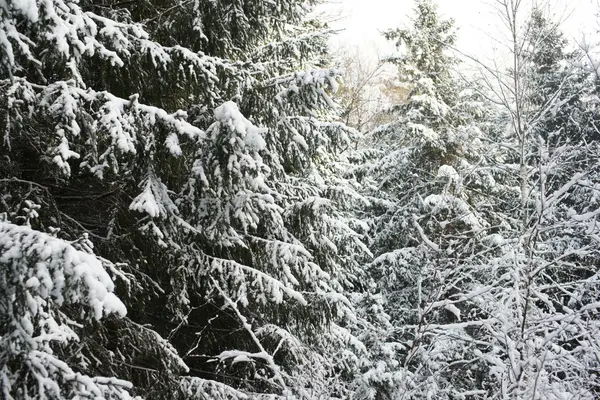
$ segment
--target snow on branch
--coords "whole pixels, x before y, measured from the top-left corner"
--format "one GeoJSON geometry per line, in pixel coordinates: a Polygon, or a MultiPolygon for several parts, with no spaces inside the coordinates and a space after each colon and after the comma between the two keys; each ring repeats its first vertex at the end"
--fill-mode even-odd
{"type": "MultiPolygon", "coordinates": [[[[181,46],[164,46],[150,39],[150,35],[140,23],[122,22],[107,18],[90,11],[83,11],[80,5],[73,1],[55,0],[41,2],[30,0],[25,2],[9,1],[0,14],[0,54],[4,52],[0,65],[8,71],[10,76],[20,69],[19,56],[30,62],[41,64],[33,53],[33,49],[48,47],[44,40],[51,44],[52,48],[66,59],[79,60],[84,57],[96,56],[106,60],[116,67],[123,67],[128,59],[140,54],[149,56],[158,72],[166,70],[172,65],[185,65],[178,71],[197,81],[214,84],[219,81],[217,69],[242,72],[237,65],[226,60],[191,51],[181,46]],[[17,23],[18,19],[24,17],[31,25],[31,31],[25,31],[27,25],[17,23]]],[[[71,68],[77,70],[76,64],[70,64],[71,68]]]]}
{"type": "MultiPolygon", "coordinates": [[[[10,275],[12,279],[22,279],[20,286],[25,291],[31,316],[39,315],[47,301],[59,306],[64,303],[85,304],[89,310],[88,313],[96,320],[107,314],[114,313],[123,317],[126,313],[125,305],[113,294],[114,284],[98,259],[94,256],[77,250],[69,243],[30,228],[0,221],[0,247],[2,251],[0,261],[6,268],[4,273],[10,275]]],[[[8,291],[13,289],[3,288],[8,291]]]]}
{"type": "Polygon", "coordinates": [[[267,303],[267,298],[277,304],[282,303],[284,294],[293,299],[302,305],[308,304],[302,294],[275,278],[266,273],[246,265],[230,260],[213,257],[206,255],[197,256],[198,270],[201,276],[221,277],[233,287],[237,291],[236,295],[243,304],[247,304],[248,300],[246,296],[252,291],[248,290],[250,286],[258,286],[260,295],[258,300],[262,303],[267,303]]]}
{"type": "MultiPolygon", "coordinates": [[[[288,102],[292,95],[297,95],[304,90],[308,90],[310,94],[311,105],[318,105],[321,99],[328,106],[335,110],[338,106],[325,90],[329,89],[335,94],[339,87],[337,80],[342,73],[336,69],[316,69],[310,68],[305,71],[301,71],[281,77],[274,78],[264,83],[264,86],[270,86],[274,85],[281,88],[276,96],[276,100],[282,105],[288,102]]],[[[316,117],[315,111],[311,109],[305,108],[309,115],[316,117]]]]}
{"type": "Polygon", "coordinates": [[[5,81],[1,83],[10,85],[9,92],[21,94],[20,98],[11,101],[16,107],[24,102],[29,105],[31,113],[51,118],[55,123],[54,138],[48,154],[53,162],[65,176],[69,176],[71,172],[68,160],[83,158],[82,166],[89,168],[92,173],[102,178],[105,170],[112,169],[118,173],[120,156],[136,154],[139,148],[156,138],[150,132],[163,129],[169,132],[163,144],[172,156],[179,157],[182,153],[179,143],[179,136],[195,142],[205,139],[205,132],[187,122],[187,114],[180,110],[170,114],[161,108],[139,103],[136,95],[128,99],[119,98],[105,91],[98,92],[77,87],[74,81],[60,81],[46,86],[33,84],[21,78],[16,78],[13,83],[5,81]],[[88,150],[89,154],[80,154],[72,148],[74,140],[84,141],[83,148],[88,150]],[[93,124],[87,123],[93,119],[93,124]]]}
{"type": "Polygon", "coordinates": [[[80,340],[73,328],[81,325],[75,321],[71,321],[62,309],[68,305],[70,310],[80,308],[79,318],[85,322],[97,320],[108,314],[124,317],[127,309],[114,293],[114,284],[98,258],[91,254],[78,250],[70,243],[24,226],[19,226],[6,222],[0,222],[0,313],[0,323],[2,334],[0,341],[0,359],[4,361],[0,374],[4,398],[45,398],[90,397],[112,399],[132,399],[128,392],[132,387],[131,383],[114,378],[90,377],[74,370],[66,361],[59,358],[58,348],[80,340]],[[29,376],[25,380],[18,377],[29,376]]]}
{"type": "Polygon", "coordinates": [[[189,377],[182,377],[180,385],[182,390],[189,399],[194,399],[203,400],[207,399],[218,400],[249,400],[253,399],[258,400],[285,400],[284,396],[273,394],[247,393],[234,388],[226,384],[213,380],[208,380],[191,376],[189,377]]]}
{"type": "Polygon", "coordinates": [[[144,183],[142,192],[133,200],[128,209],[146,214],[153,218],[165,218],[179,213],[178,209],[169,196],[169,192],[166,186],[153,174],[151,174],[144,183]]]}
{"type": "MultiPolygon", "coordinates": [[[[242,314],[238,308],[237,304],[221,289],[217,281],[211,279],[213,284],[217,289],[220,295],[231,310],[234,311],[240,322],[249,335],[256,346],[260,351],[251,355],[255,358],[260,358],[266,362],[274,375],[274,379],[284,392],[285,394],[287,391],[287,386],[278,365],[274,361],[272,356],[266,352],[262,344],[256,335],[251,325],[246,318],[242,314]]],[[[239,356],[243,356],[243,353],[233,352],[239,356]]],[[[249,353],[244,355],[248,358],[249,353]]],[[[226,355],[222,353],[221,356],[228,356],[226,355]]]]}
{"type": "Polygon", "coordinates": [[[440,247],[429,239],[424,232],[423,229],[418,222],[417,217],[413,215],[413,224],[417,230],[421,238],[426,245],[436,252],[440,252],[440,247]]]}

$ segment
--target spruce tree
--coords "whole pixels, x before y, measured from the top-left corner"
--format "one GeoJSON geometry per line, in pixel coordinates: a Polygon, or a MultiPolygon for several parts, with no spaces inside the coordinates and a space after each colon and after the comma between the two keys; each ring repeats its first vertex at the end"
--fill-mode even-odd
{"type": "Polygon", "coordinates": [[[2,293],[32,294],[45,308],[24,299],[16,308],[3,303],[1,318],[12,328],[33,318],[38,325],[71,329],[63,336],[45,336],[42,327],[2,331],[2,389],[7,397],[19,398],[26,390],[31,398],[75,398],[84,390],[106,398],[244,398],[277,397],[294,398],[347,397],[360,374],[361,358],[369,356],[348,325],[359,320],[345,291],[361,287],[360,260],[368,256],[360,226],[351,216],[336,174],[336,154],[348,147],[353,132],[338,122],[331,94],[336,88],[339,73],[326,67],[326,28],[318,21],[305,20],[310,7],[299,1],[124,2],[114,1],[26,1],[0,3],[0,67],[3,141],[0,167],[4,221],[2,240],[15,255],[3,258],[2,293]],[[38,286],[20,270],[39,262],[51,265],[43,277],[55,290],[50,294],[35,294],[38,286]],[[60,367],[20,362],[37,355],[55,358],[60,367]],[[57,254],[36,250],[41,243],[51,243],[57,254]],[[71,254],[93,267],[88,276],[71,254]],[[37,373],[44,377],[44,385],[30,380],[37,373]],[[43,348],[29,343],[41,334],[43,348]],[[22,235],[33,238],[21,243],[10,238],[22,235]],[[127,309],[110,296],[113,289],[127,309]]]}
{"type": "Polygon", "coordinates": [[[386,37],[395,40],[400,54],[391,60],[398,66],[399,77],[410,88],[407,100],[393,109],[394,121],[375,130],[371,143],[382,156],[372,164],[367,181],[372,181],[370,194],[375,198],[369,220],[374,235],[371,247],[376,258],[366,266],[380,293],[384,310],[389,314],[391,329],[387,341],[397,343],[394,350],[396,385],[392,392],[407,398],[449,398],[472,389],[473,383],[481,372],[478,366],[463,374],[453,363],[472,351],[472,346],[462,340],[469,336],[458,322],[465,318],[451,300],[463,290],[456,283],[467,278],[459,265],[469,259],[488,239],[495,216],[488,197],[493,179],[488,170],[476,168],[486,162],[484,120],[491,115],[477,92],[463,84],[454,69],[460,63],[450,50],[456,39],[453,21],[442,19],[433,1],[416,1],[412,26],[388,32],[386,37]]]}

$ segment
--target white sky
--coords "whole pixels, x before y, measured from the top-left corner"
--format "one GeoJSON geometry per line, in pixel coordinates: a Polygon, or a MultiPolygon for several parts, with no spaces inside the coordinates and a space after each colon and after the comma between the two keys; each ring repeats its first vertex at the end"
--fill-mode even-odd
{"type": "MultiPolygon", "coordinates": [[[[350,46],[358,46],[373,57],[378,53],[388,53],[392,49],[378,31],[400,26],[408,21],[406,15],[411,13],[414,4],[412,0],[330,0],[331,4],[323,6],[329,15],[336,17],[342,15],[343,17],[333,23],[333,28],[344,29],[333,42],[334,47],[339,44],[350,46]]],[[[501,38],[500,20],[495,14],[492,0],[436,0],[443,15],[454,18],[459,29],[459,48],[469,54],[490,55],[497,45],[496,40],[501,38]]],[[[556,19],[563,20],[562,29],[569,39],[580,39],[584,33],[599,36],[595,32],[599,26],[596,16],[598,11],[595,0],[539,0],[544,2],[556,19]]]]}

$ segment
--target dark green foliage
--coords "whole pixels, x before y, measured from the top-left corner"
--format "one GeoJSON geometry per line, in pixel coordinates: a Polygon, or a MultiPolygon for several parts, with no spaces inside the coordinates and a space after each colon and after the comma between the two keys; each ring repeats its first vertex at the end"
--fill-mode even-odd
{"type": "MultiPolygon", "coordinates": [[[[351,224],[350,207],[339,208],[330,189],[335,179],[330,166],[347,146],[353,132],[338,122],[331,94],[337,86],[338,71],[322,69],[326,55],[326,27],[318,21],[306,21],[311,2],[289,1],[51,1],[12,3],[0,9],[0,28],[9,38],[0,44],[0,84],[3,140],[0,167],[1,211],[10,225],[25,225],[42,232],[51,232],[64,241],[77,241],[82,236],[94,244],[85,249],[103,262],[117,286],[115,291],[128,308],[128,318],[107,317],[90,326],[81,322],[80,338],[65,340],[68,346],[56,356],[86,376],[115,376],[133,383],[114,398],[131,393],[147,398],[244,398],[258,396],[308,398],[347,394],[361,370],[354,363],[342,382],[334,379],[339,370],[334,360],[356,338],[350,333],[338,335],[339,325],[357,319],[345,292],[359,283],[359,266],[369,253],[351,224]]],[[[41,386],[36,396],[72,398],[71,392],[49,393],[41,386]]],[[[10,366],[10,372],[26,373],[28,366],[10,366]]]]}

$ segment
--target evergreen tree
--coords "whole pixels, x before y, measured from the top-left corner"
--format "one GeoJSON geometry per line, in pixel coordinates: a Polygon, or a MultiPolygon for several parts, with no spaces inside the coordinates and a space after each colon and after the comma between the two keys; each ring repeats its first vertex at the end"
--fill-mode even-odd
{"type": "Polygon", "coordinates": [[[368,180],[372,179],[373,212],[369,217],[373,230],[372,250],[377,258],[366,267],[382,298],[382,305],[390,317],[391,328],[387,341],[395,343],[394,352],[396,384],[392,393],[409,398],[450,398],[471,389],[479,371],[475,368],[467,374],[460,374],[454,362],[473,349],[460,340],[465,337],[464,328],[454,323],[461,320],[460,309],[446,300],[457,294],[456,281],[461,281],[463,272],[457,265],[466,260],[487,241],[495,216],[488,197],[493,179],[488,170],[476,168],[486,161],[483,120],[490,116],[476,92],[463,85],[453,69],[459,62],[449,51],[455,40],[453,22],[441,18],[434,3],[426,0],[417,2],[412,27],[388,32],[386,36],[396,40],[400,55],[392,60],[398,66],[400,78],[411,88],[407,100],[393,109],[394,121],[375,130],[372,142],[382,156],[372,166],[368,180]],[[437,332],[445,332],[443,339],[437,332]]]}
{"type": "Polygon", "coordinates": [[[581,50],[567,51],[570,45],[556,23],[542,11],[536,8],[532,12],[525,28],[527,33],[522,62],[528,77],[525,87],[528,110],[533,125],[532,129],[546,140],[553,143],[562,143],[566,140],[574,144],[582,141],[589,142],[597,139],[597,133],[593,128],[594,121],[593,108],[585,105],[593,95],[595,88],[585,67],[586,62],[581,62],[584,56],[581,50]],[[561,104],[549,112],[545,112],[544,107],[550,104],[556,104],[559,98],[561,104]],[[553,137],[547,137],[550,132],[556,133],[553,137]]]}
{"type": "MultiPolygon", "coordinates": [[[[20,321],[35,320],[38,326],[75,326],[78,335],[46,336],[35,328],[2,331],[2,392],[17,399],[25,390],[31,398],[74,398],[85,391],[107,398],[128,398],[129,393],[148,398],[322,398],[348,396],[360,374],[361,359],[370,357],[347,324],[360,322],[345,290],[361,288],[360,263],[369,254],[362,242],[361,226],[350,216],[351,205],[339,203],[345,193],[335,175],[335,154],[347,148],[353,132],[338,122],[330,93],[336,89],[338,72],[322,68],[326,59],[326,29],[317,21],[305,20],[309,7],[302,1],[121,2],[115,1],[33,0],[0,2],[0,67],[3,141],[0,167],[6,246],[16,254],[1,261],[11,272],[2,279],[2,292],[25,296],[37,287],[20,271],[35,262],[53,262],[48,279],[55,292],[33,296],[36,302],[46,302],[45,309],[26,300],[16,308],[3,304],[2,321],[16,328],[20,321]],[[63,262],[60,256],[84,236],[95,245],[89,262],[103,287],[82,276],[71,258],[63,262]],[[113,288],[107,272],[117,284],[115,291],[128,310],[128,318],[102,318],[103,300],[113,288]],[[54,364],[19,363],[44,350],[54,364]],[[41,242],[56,243],[56,256],[36,250],[41,242]],[[23,234],[36,239],[16,246],[9,237],[23,234]],[[79,314],[93,305],[92,323],[79,314]],[[41,334],[42,350],[28,343],[41,334]],[[44,384],[36,384],[28,376],[44,376],[44,384]],[[75,282],[66,289],[59,281],[75,282]]],[[[123,317],[124,309],[115,298],[104,309],[123,317]]]]}
{"type": "Polygon", "coordinates": [[[398,67],[399,79],[410,87],[407,101],[396,107],[394,111],[399,120],[391,124],[390,132],[384,131],[378,134],[383,140],[396,146],[401,142],[405,147],[412,146],[419,147],[422,166],[431,161],[429,172],[435,172],[440,164],[446,164],[458,151],[458,141],[451,129],[458,125],[456,107],[459,101],[451,71],[457,60],[448,51],[448,46],[455,45],[456,37],[453,20],[444,20],[440,17],[435,3],[429,0],[416,2],[414,18],[410,29],[396,29],[385,33],[386,39],[395,41],[401,55],[388,59],[398,67]]]}

